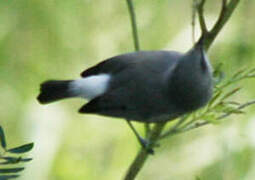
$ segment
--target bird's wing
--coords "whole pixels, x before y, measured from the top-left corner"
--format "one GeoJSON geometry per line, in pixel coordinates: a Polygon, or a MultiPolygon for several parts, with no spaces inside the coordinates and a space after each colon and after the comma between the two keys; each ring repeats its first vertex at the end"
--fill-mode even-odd
{"type": "Polygon", "coordinates": [[[169,67],[177,59],[181,56],[181,54],[177,52],[173,51],[140,51],[138,52],[134,52],[121,55],[113,57],[103,61],[100,63],[82,72],[81,75],[83,77],[87,77],[93,75],[101,74],[106,73],[115,74],[129,67],[133,64],[142,63],[144,67],[148,65],[152,67],[148,67],[151,68],[157,69],[158,66],[162,66],[162,64],[158,63],[160,61],[169,62],[169,67]],[[153,66],[155,65],[156,67],[153,66]]]}
{"type": "Polygon", "coordinates": [[[134,57],[136,53],[129,53],[122,55],[113,57],[109,59],[105,60],[94,66],[82,72],[81,75],[83,77],[88,77],[88,76],[100,74],[105,73],[109,73],[113,74],[121,71],[126,68],[131,64],[138,60],[138,61],[140,60],[132,57],[134,57]]]}

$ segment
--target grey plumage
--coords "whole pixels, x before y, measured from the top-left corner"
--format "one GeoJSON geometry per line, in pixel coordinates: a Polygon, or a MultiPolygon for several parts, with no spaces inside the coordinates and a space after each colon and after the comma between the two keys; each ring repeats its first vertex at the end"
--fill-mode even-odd
{"type": "MultiPolygon", "coordinates": [[[[198,44],[188,52],[183,54],[173,51],[145,51],[130,53],[114,57],[104,61],[93,67],[88,69],[81,74],[83,78],[101,74],[110,74],[111,76],[106,92],[94,98],[82,107],[78,112],[85,113],[90,113],[108,116],[117,117],[143,122],[161,122],[170,120],[185,113],[193,111],[205,105],[209,100],[212,94],[212,79],[211,66],[201,45],[198,44]]],[[[42,91],[39,97],[46,93],[42,91]]]]}

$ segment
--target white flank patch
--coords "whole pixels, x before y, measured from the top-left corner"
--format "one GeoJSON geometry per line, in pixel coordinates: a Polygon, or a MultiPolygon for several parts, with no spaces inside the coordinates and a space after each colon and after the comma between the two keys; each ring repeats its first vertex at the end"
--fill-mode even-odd
{"type": "Polygon", "coordinates": [[[112,77],[108,74],[101,74],[97,75],[94,75],[84,78],[76,80],[70,83],[70,92],[75,96],[83,97],[84,98],[89,100],[101,95],[106,92],[106,91],[108,87],[109,81],[111,78],[112,77]]]}

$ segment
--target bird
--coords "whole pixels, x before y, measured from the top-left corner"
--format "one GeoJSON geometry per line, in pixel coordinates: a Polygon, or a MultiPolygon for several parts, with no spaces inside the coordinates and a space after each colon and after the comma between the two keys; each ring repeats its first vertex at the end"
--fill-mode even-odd
{"type": "MultiPolygon", "coordinates": [[[[135,121],[145,123],[159,123],[173,120],[178,117],[194,111],[206,105],[212,96],[213,88],[212,67],[203,45],[203,39],[201,39],[189,50],[184,53],[173,51],[162,50],[154,51],[140,51],[122,54],[107,59],[87,69],[81,73],[81,78],[74,80],[49,80],[42,83],[40,87],[40,93],[37,99],[42,104],[46,104],[65,99],[78,97],[86,99],[88,102],[79,109],[79,113],[90,114],[94,114],[125,119],[135,134],[143,148],[148,147],[148,142],[139,135],[130,122],[135,121]]],[[[147,151],[152,152],[152,148],[147,151]]]]}

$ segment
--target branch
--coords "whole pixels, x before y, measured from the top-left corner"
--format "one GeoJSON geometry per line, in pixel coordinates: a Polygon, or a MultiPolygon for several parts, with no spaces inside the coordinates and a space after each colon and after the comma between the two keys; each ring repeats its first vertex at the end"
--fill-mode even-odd
{"type": "Polygon", "coordinates": [[[201,1],[198,5],[197,10],[198,8],[198,14],[200,26],[202,33],[202,34],[206,34],[208,31],[207,29],[205,20],[204,15],[204,8],[205,0],[201,0],[201,1]]]}
{"type": "MultiPolygon", "coordinates": [[[[193,124],[194,125],[188,127],[185,129],[184,129],[181,131],[179,132],[184,132],[200,127],[204,126],[209,124],[209,121],[202,121],[204,122],[200,122],[193,124]]],[[[236,109],[241,110],[247,107],[255,104],[255,100],[251,100],[253,101],[250,101],[244,104],[239,106],[239,107],[236,109]]],[[[226,113],[218,117],[216,120],[220,120],[226,118],[231,115],[235,113],[233,112],[229,112],[227,113],[226,113]]]]}
{"type": "Polygon", "coordinates": [[[197,4],[196,0],[193,0],[192,7],[192,18],[191,22],[192,28],[192,40],[193,46],[195,43],[195,38],[196,34],[195,33],[196,19],[197,4]]]}
{"type": "MultiPolygon", "coordinates": [[[[124,180],[131,180],[135,179],[136,176],[143,166],[145,162],[149,156],[148,152],[143,148],[141,148],[137,155],[135,159],[129,168],[125,177],[124,180]]],[[[158,141],[162,131],[166,123],[159,123],[155,125],[154,126],[152,130],[148,139],[151,143],[149,148],[155,147],[157,142],[158,141]]]]}
{"type": "MultiPolygon", "coordinates": [[[[226,0],[222,0],[223,4],[220,16],[212,30],[208,32],[206,25],[204,15],[203,7],[206,1],[207,0],[202,0],[198,6],[198,11],[199,17],[200,27],[202,31],[201,39],[204,35],[204,40],[205,49],[208,50],[214,40],[224,25],[228,20],[232,14],[237,5],[240,0],[232,0],[226,7],[226,0]]],[[[157,142],[164,136],[164,137],[182,132],[183,131],[179,131],[180,126],[186,119],[180,119],[174,127],[170,129],[170,133],[161,135],[166,123],[159,123],[154,125],[150,130],[149,126],[145,126],[147,130],[146,131],[146,136],[148,136],[147,140],[151,143],[149,147],[155,147],[157,142]]],[[[137,175],[144,165],[149,156],[148,152],[142,148],[141,148],[128,170],[124,179],[125,180],[134,180],[137,175]]],[[[139,46],[139,42],[137,30],[135,14],[133,5],[132,0],[126,0],[128,7],[130,15],[134,42],[135,50],[138,51],[140,50],[139,46]]],[[[196,127],[189,126],[189,130],[208,124],[207,121],[201,124],[195,123],[196,127]]],[[[226,117],[229,116],[225,114],[226,117]]]]}
{"type": "MultiPolygon", "coordinates": [[[[187,127],[182,129],[178,129],[179,126],[177,125],[181,122],[180,121],[185,121],[184,117],[181,119],[180,119],[178,123],[176,125],[161,136],[160,135],[160,139],[164,139],[164,138],[172,136],[189,131],[203,126],[211,124],[210,121],[207,121],[205,120],[201,122],[197,122],[187,127]]],[[[237,110],[240,110],[245,109],[245,108],[255,104],[255,100],[252,100],[237,107],[237,110]]],[[[224,114],[216,118],[217,121],[224,119],[230,116],[231,115],[235,114],[235,111],[231,111],[229,112],[224,114]]]]}
{"type": "MultiPolygon", "coordinates": [[[[254,104],[255,104],[255,100],[251,100],[253,101],[250,101],[244,104],[241,105],[236,109],[241,110],[245,108],[254,104]]],[[[234,113],[230,111],[230,112],[227,113],[221,116],[220,116],[217,118],[218,120],[223,119],[233,114],[234,113]]]]}
{"type": "Polygon", "coordinates": [[[200,4],[198,6],[198,11],[200,26],[202,33],[201,37],[200,38],[204,37],[204,46],[206,51],[207,51],[221,30],[229,19],[236,8],[240,0],[231,0],[227,5],[227,0],[222,0],[222,6],[220,14],[215,24],[211,30],[209,32],[206,28],[204,17],[203,7],[205,3],[205,0],[201,0],[200,4]]]}
{"type": "Polygon", "coordinates": [[[140,49],[139,40],[137,28],[136,17],[133,4],[132,0],[126,0],[127,2],[129,12],[130,16],[131,23],[133,36],[135,51],[139,51],[140,49]]]}
{"type": "MultiPolygon", "coordinates": [[[[138,33],[137,29],[136,16],[134,8],[133,1],[131,0],[126,0],[130,16],[132,30],[133,38],[134,43],[135,51],[140,51],[140,46],[138,33]]],[[[147,137],[150,132],[150,128],[149,124],[145,124],[145,126],[144,126],[146,138],[147,138],[147,137]]]]}

